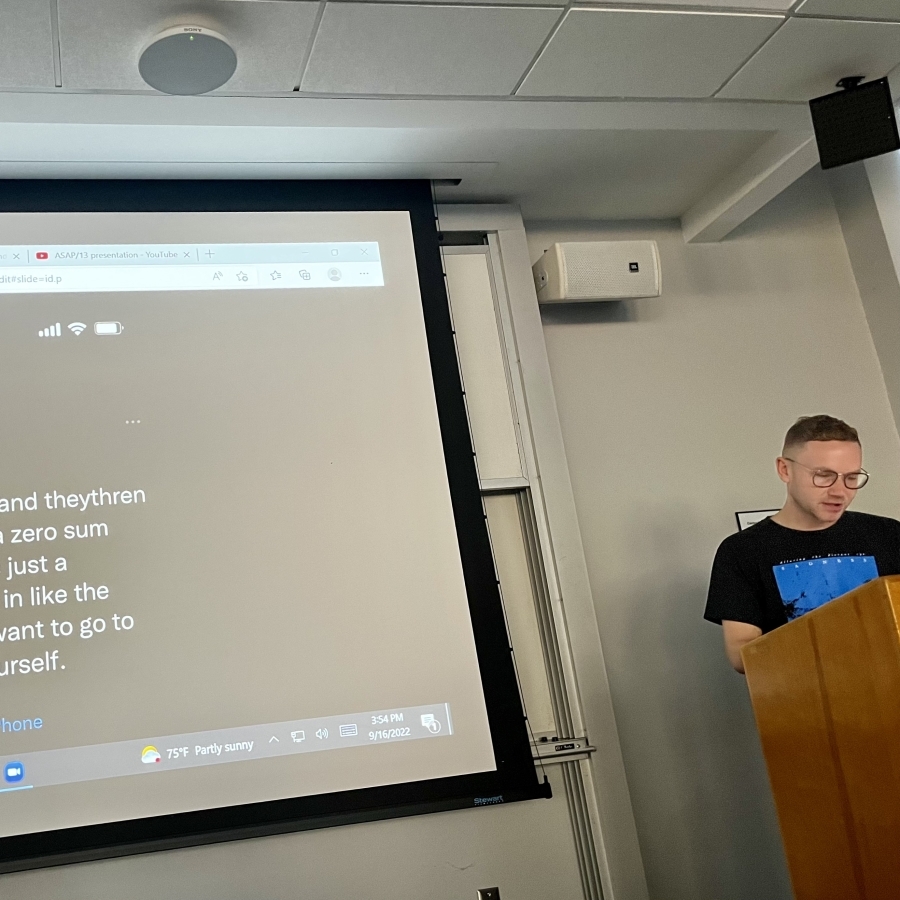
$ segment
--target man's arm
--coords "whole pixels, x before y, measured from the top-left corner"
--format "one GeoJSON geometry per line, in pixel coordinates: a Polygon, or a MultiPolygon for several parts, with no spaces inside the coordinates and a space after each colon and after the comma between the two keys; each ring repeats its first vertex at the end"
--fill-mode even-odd
{"type": "Polygon", "coordinates": [[[726,654],[731,665],[738,672],[744,675],[744,667],[741,655],[741,649],[747,644],[762,635],[762,630],[757,626],[743,622],[723,619],[722,623],[726,654]]]}

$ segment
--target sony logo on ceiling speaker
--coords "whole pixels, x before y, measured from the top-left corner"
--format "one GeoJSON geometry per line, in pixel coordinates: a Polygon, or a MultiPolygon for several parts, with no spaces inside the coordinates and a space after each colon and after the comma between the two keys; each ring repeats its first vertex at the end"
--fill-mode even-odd
{"type": "Polygon", "coordinates": [[[614,242],[563,242],[553,244],[532,267],[539,303],[609,300],[660,296],[661,290],[661,276],[657,243],[653,241],[618,241],[614,242]]]}

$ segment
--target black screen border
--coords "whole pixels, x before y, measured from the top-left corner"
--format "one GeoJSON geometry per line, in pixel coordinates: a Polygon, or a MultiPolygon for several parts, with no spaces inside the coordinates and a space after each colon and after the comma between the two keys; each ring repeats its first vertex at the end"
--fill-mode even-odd
{"type": "Polygon", "coordinates": [[[549,782],[538,780],[533,760],[505,620],[480,491],[446,290],[430,182],[424,181],[290,181],[0,180],[0,212],[250,212],[283,211],[407,211],[410,217],[426,333],[449,486],[497,770],[491,772],[219,808],[0,838],[0,873],[177,848],[448,810],[514,802],[550,796],[549,782]]]}

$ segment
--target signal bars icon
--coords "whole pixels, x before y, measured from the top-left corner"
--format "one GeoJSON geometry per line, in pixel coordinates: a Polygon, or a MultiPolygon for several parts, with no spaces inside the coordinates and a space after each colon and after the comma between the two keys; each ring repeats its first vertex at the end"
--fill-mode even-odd
{"type": "MultiPolygon", "coordinates": [[[[61,326],[59,322],[38,331],[38,337],[61,337],[61,326]]],[[[73,333],[74,335],[79,336],[87,327],[85,323],[79,322],[73,322],[67,326],[73,333]]]]}
{"type": "MultiPolygon", "coordinates": [[[[62,337],[62,331],[58,322],[54,325],[49,325],[38,332],[38,337],[62,337]]],[[[70,322],[67,327],[77,338],[87,326],[82,322],[70,322]]]]}

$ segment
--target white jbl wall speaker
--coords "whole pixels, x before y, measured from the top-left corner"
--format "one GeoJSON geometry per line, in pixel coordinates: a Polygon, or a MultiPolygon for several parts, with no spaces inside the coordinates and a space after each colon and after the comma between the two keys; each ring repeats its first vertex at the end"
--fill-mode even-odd
{"type": "Polygon", "coordinates": [[[656,241],[610,241],[606,242],[563,242],[553,244],[532,267],[539,303],[611,300],[630,298],[658,297],[661,293],[661,274],[656,241]]]}

